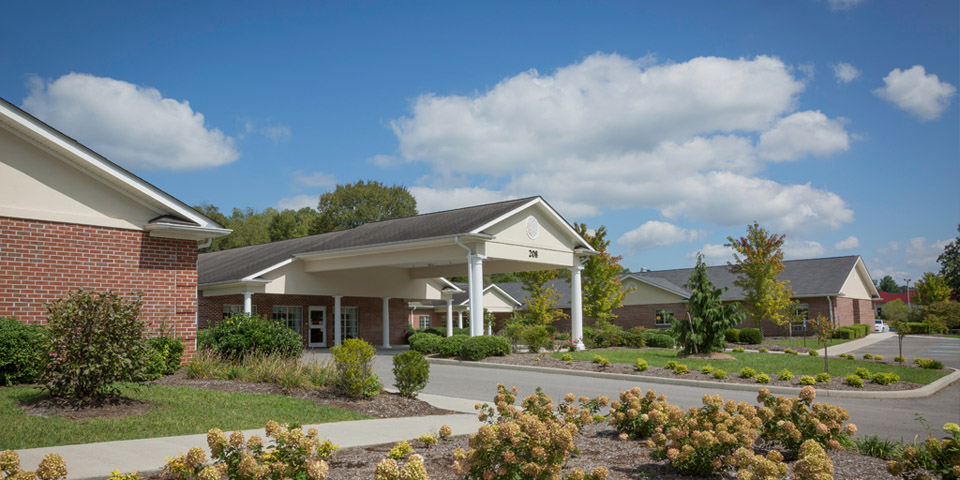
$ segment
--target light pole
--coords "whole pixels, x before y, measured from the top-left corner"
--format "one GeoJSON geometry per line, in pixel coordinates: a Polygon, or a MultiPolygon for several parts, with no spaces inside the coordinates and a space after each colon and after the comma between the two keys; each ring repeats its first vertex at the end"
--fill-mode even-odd
{"type": "Polygon", "coordinates": [[[907,278],[903,280],[905,280],[907,289],[908,307],[911,307],[910,291],[909,284],[911,281],[911,279],[907,278]]]}

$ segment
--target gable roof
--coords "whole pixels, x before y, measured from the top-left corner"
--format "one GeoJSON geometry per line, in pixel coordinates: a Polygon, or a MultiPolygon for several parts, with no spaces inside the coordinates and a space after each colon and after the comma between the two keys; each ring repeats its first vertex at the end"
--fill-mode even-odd
{"type": "Polygon", "coordinates": [[[196,210],[66,135],[4,99],[0,97],[0,126],[72,166],[157,212],[158,216],[142,227],[161,236],[174,236],[200,240],[213,238],[229,234],[230,230],[225,228],[196,210]]]}
{"type": "MultiPolygon", "coordinates": [[[[518,307],[522,306],[522,302],[506,291],[503,287],[504,284],[489,284],[483,288],[483,293],[485,294],[489,291],[497,292],[504,298],[512,302],[518,307]]],[[[469,301],[469,292],[463,291],[454,294],[452,298],[455,305],[462,306],[467,306],[469,301]]],[[[464,287],[458,284],[458,288],[464,289],[464,287]]]]}
{"type": "MultiPolygon", "coordinates": [[[[318,253],[382,246],[435,239],[459,237],[492,238],[484,231],[498,221],[532,205],[541,204],[556,213],[540,196],[530,197],[370,223],[351,229],[201,254],[198,261],[199,281],[201,285],[251,279],[290,262],[297,256],[318,253]]],[[[558,219],[569,227],[572,234],[585,249],[589,250],[589,244],[578,235],[563,218],[557,215],[558,219]]]]}

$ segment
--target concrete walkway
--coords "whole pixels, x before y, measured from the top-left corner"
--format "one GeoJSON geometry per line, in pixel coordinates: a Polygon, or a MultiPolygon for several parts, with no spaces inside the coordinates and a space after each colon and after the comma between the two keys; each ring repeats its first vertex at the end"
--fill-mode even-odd
{"type": "MultiPolygon", "coordinates": [[[[205,432],[203,434],[49,447],[19,450],[21,467],[27,470],[34,470],[45,455],[51,453],[60,454],[66,462],[69,480],[101,478],[109,477],[112,470],[117,469],[125,473],[136,471],[147,473],[159,471],[165,464],[167,458],[182,453],[193,447],[203,447],[209,456],[205,432]]],[[[437,407],[462,412],[460,414],[350,421],[312,425],[304,425],[303,429],[316,428],[322,438],[331,440],[342,448],[395,442],[414,439],[425,433],[438,431],[442,425],[450,425],[453,435],[475,433],[481,424],[478,420],[474,409],[475,401],[425,394],[421,394],[419,398],[437,407]]],[[[245,438],[255,434],[267,440],[263,429],[243,430],[245,438]]]]}
{"type": "MultiPolygon", "coordinates": [[[[872,333],[866,336],[837,345],[828,347],[828,352],[831,357],[846,353],[850,353],[859,349],[864,348],[887,339],[896,337],[898,334],[891,332],[884,332],[882,333],[872,333]]],[[[823,348],[818,351],[821,356],[825,353],[823,348]]]]}

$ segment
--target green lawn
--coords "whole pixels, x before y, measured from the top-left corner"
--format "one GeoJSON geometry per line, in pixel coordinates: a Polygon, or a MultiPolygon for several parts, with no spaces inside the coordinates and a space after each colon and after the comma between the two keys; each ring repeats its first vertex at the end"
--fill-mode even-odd
{"type": "Polygon", "coordinates": [[[38,387],[24,386],[0,388],[0,450],[29,448],[84,443],[204,433],[215,426],[228,432],[233,430],[261,428],[270,420],[286,423],[309,424],[370,418],[358,412],[319,406],[310,401],[279,395],[230,393],[196,388],[151,385],[139,388],[124,388],[124,396],[154,403],[154,408],[147,414],[117,418],[74,420],[61,417],[29,417],[16,405],[37,398],[42,394],[38,387]]]}
{"type": "MultiPolygon", "coordinates": [[[[763,343],[796,347],[805,347],[813,349],[822,349],[824,344],[816,338],[807,337],[805,341],[802,337],[794,337],[791,342],[789,338],[773,338],[769,339],[765,338],[763,343]]],[[[848,342],[852,340],[846,339],[832,338],[827,340],[827,345],[832,346],[848,342]]],[[[746,348],[755,348],[748,345],[737,345],[746,348]]]]}
{"type": "MultiPolygon", "coordinates": [[[[595,355],[600,355],[615,363],[635,365],[637,358],[645,358],[650,368],[661,367],[671,360],[687,365],[690,370],[698,370],[703,366],[707,365],[724,370],[730,375],[735,375],[744,367],[751,367],[759,373],[765,373],[774,379],[779,371],[785,368],[789,370],[795,375],[814,375],[823,372],[824,361],[822,357],[812,357],[805,355],[797,355],[749,353],[730,353],[736,360],[709,360],[677,358],[678,350],[656,349],[628,350],[619,349],[595,350],[570,353],[575,360],[591,361],[595,355]]],[[[922,384],[927,384],[947,374],[947,370],[929,370],[869,361],[829,358],[830,376],[841,377],[853,374],[858,367],[867,367],[871,373],[892,372],[900,376],[901,381],[907,381],[922,384]]],[[[551,354],[556,358],[560,358],[563,353],[551,354]]]]}

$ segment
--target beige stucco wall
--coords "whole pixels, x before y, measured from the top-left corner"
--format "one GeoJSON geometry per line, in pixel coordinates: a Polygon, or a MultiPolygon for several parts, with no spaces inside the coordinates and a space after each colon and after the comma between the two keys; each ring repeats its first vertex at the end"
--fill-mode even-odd
{"type": "Polygon", "coordinates": [[[0,216],[140,230],[151,219],[160,214],[104,183],[0,127],[0,216]]]}
{"type": "Polygon", "coordinates": [[[623,282],[623,288],[635,287],[633,291],[628,293],[624,299],[623,305],[639,305],[662,304],[683,303],[687,301],[683,297],[645,283],[630,279],[623,282]]]}
{"type": "Polygon", "coordinates": [[[841,290],[845,297],[870,300],[871,296],[866,283],[872,281],[869,279],[864,277],[860,272],[860,268],[855,268],[852,269],[841,290]]]}
{"type": "Polygon", "coordinates": [[[348,270],[316,272],[305,272],[303,260],[296,261],[263,275],[269,282],[265,287],[264,293],[302,295],[341,295],[363,297],[384,297],[427,300],[441,300],[441,287],[434,279],[411,279],[407,269],[390,267],[361,268],[348,270]]]}

